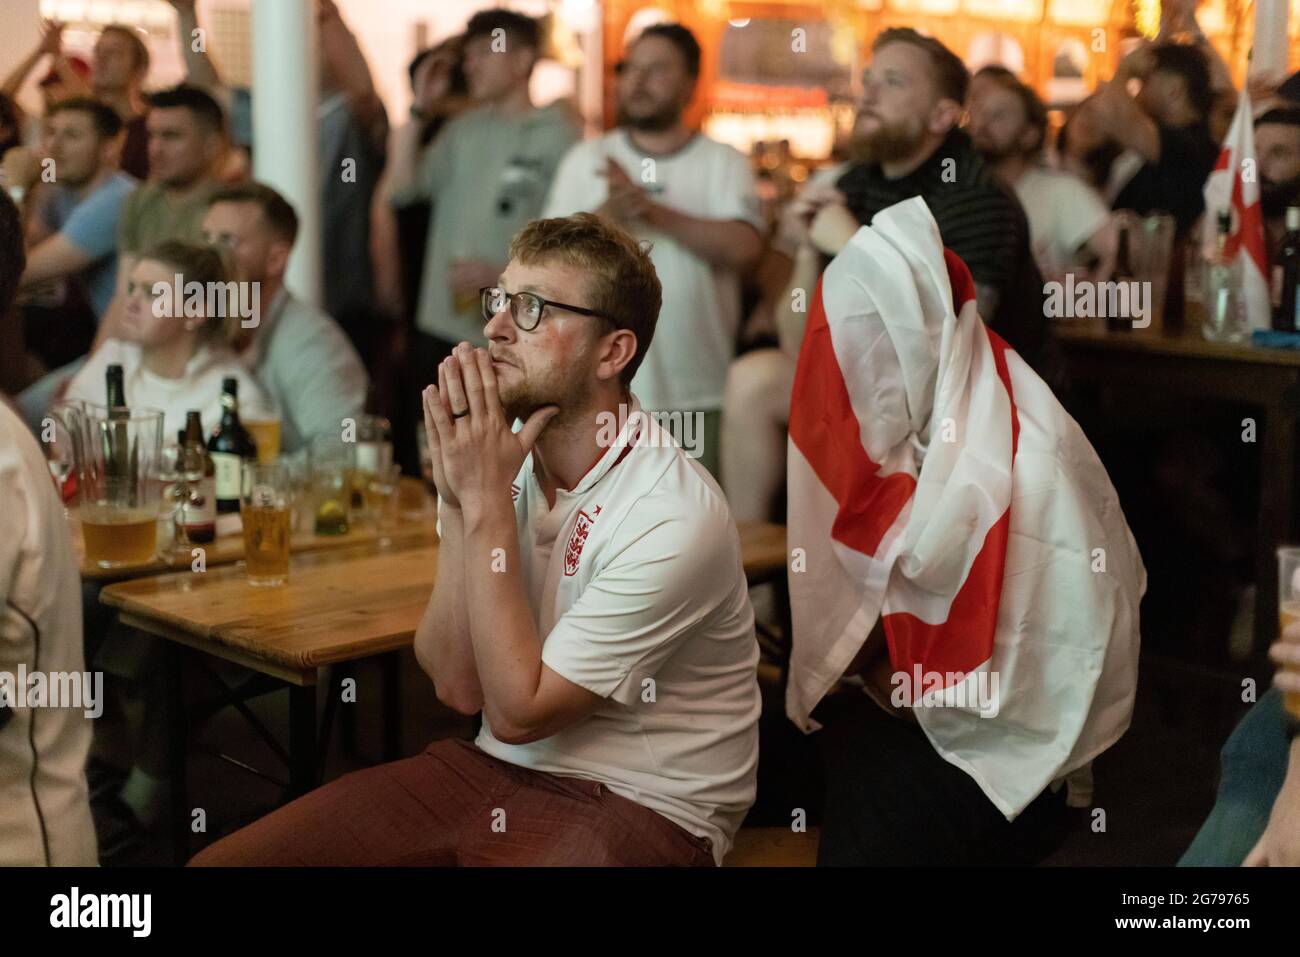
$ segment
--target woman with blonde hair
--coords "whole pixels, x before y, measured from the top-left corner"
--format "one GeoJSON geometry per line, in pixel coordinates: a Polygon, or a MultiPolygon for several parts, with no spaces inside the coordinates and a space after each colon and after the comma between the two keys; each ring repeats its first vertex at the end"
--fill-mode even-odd
{"type": "Polygon", "coordinates": [[[222,379],[236,378],[241,412],[253,418],[270,413],[272,407],[262,387],[245,368],[235,350],[246,332],[245,322],[255,325],[260,305],[256,289],[238,285],[221,253],[212,247],[179,241],[165,241],[147,250],[137,258],[127,280],[124,319],[117,338],[106,339],[69,383],[67,398],[102,404],[105,400],[105,372],[110,364],[122,365],[127,405],[161,409],[164,413],[164,441],[183,428],[187,410],[198,410],[207,429],[215,428],[221,413],[222,379]]]}

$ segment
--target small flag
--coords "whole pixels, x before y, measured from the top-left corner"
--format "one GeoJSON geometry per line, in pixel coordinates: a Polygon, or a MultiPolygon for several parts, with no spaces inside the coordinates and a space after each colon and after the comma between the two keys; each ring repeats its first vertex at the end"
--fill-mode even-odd
{"type": "Polygon", "coordinates": [[[1238,261],[1247,326],[1252,329],[1267,329],[1271,327],[1271,305],[1269,289],[1269,269],[1266,251],[1251,106],[1247,92],[1243,87],[1237,110],[1215,166],[1205,184],[1204,247],[1207,253],[1214,250],[1218,216],[1225,210],[1230,210],[1232,223],[1225,250],[1228,259],[1238,261]]]}

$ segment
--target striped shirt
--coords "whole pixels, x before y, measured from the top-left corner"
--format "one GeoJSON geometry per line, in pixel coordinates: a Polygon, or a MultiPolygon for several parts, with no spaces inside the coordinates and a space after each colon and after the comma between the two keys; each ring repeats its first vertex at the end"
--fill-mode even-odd
{"type": "Polygon", "coordinates": [[[1027,218],[1014,194],[993,176],[993,171],[974,149],[965,132],[955,127],[930,157],[909,174],[890,180],[877,163],[855,163],[835,184],[845,194],[848,206],[861,223],[868,224],[878,211],[917,195],[924,199],[936,221],[944,245],[955,252],[969,268],[978,287],[997,292],[996,310],[984,319],[1032,365],[1037,365],[1046,343],[1046,322],[1043,312],[1043,282],[1031,254],[1027,218]]]}

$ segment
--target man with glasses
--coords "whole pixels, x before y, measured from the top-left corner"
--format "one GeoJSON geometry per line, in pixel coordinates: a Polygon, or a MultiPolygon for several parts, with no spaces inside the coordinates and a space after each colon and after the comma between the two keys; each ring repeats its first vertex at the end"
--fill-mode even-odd
{"type": "Polygon", "coordinates": [[[758,655],[737,533],[719,486],[658,427],[628,388],[654,334],[662,293],[650,257],[627,233],[591,214],[531,222],[514,240],[500,280],[480,292],[488,348],[459,344],[425,394],[425,415],[439,500],[440,544],[435,588],[415,638],[415,653],[444,703],[464,714],[483,713],[476,741],[438,740],[417,757],[346,776],[296,801],[202,852],[196,864],[482,865],[696,865],[720,864],[755,795],[759,701],[755,672],[758,655]]]}
{"type": "Polygon", "coordinates": [[[741,312],[741,276],[756,263],[761,252],[763,220],[749,160],[736,150],[686,125],[684,114],[692,99],[700,73],[700,48],[691,31],[679,24],[660,24],[649,27],[630,45],[618,72],[619,127],[601,137],[573,146],[558,169],[543,215],[552,217],[590,210],[653,242],[650,255],[663,284],[664,310],[655,344],[638,374],[634,389],[650,411],[683,414],[693,420],[688,432],[684,418],[678,438],[717,476],[719,469],[719,429],[728,367],[734,357],[741,312]]]}

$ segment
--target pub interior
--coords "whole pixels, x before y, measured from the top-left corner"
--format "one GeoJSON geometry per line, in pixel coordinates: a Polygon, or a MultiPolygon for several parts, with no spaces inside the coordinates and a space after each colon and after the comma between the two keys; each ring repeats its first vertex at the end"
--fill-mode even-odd
{"type": "Polygon", "coordinates": [[[1300,529],[1296,520],[1300,362],[1300,3],[1157,0],[5,0],[0,53],[0,863],[8,866],[467,865],[807,867],[836,865],[1217,866],[1300,864],[1300,529]]]}

